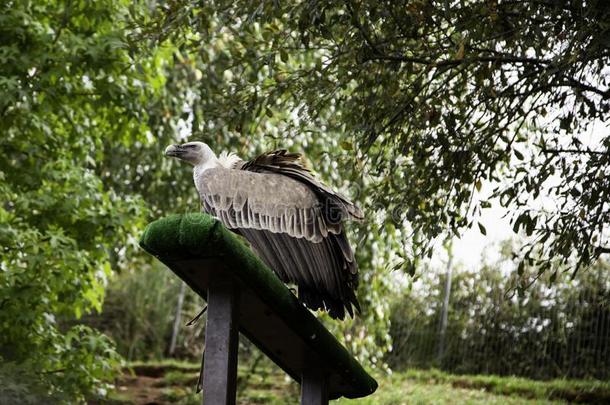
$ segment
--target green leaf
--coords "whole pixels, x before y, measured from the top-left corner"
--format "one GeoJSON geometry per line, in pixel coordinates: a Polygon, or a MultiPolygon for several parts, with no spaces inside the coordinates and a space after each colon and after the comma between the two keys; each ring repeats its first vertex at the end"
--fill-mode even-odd
{"type": "Polygon", "coordinates": [[[281,49],[280,52],[280,58],[282,62],[287,63],[289,61],[289,57],[288,54],[285,49],[281,49]]]}
{"type": "Polygon", "coordinates": [[[347,141],[342,141],[340,144],[341,148],[345,150],[349,151],[353,150],[353,146],[351,142],[347,141]]]}
{"type": "Polygon", "coordinates": [[[521,152],[516,149],[514,149],[513,152],[518,160],[524,160],[524,156],[521,152]]]}
{"type": "Polygon", "coordinates": [[[520,261],[517,269],[517,273],[520,277],[521,276],[524,274],[524,261],[520,261]]]}
{"type": "Polygon", "coordinates": [[[465,46],[464,42],[461,42],[459,45],[458,49],[455,54],[454,57],[454,59],[459,60],[463,60],[465,55],[465,46]]]}

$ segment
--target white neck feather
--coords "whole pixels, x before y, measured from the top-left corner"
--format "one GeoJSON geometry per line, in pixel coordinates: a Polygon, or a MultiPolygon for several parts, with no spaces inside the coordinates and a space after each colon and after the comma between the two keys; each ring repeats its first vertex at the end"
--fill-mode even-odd
{"type": "Polygon", "coordinates": [[[206,170],[214,168],[219,166],[218,160],[215,156],[213,159],[210,159],[203,163],[200,163],[194,166],[193,173],[193,177],[196,188],[201,193],[200,187],[200,183],[199,178],[206,170]]]}
{"type": "Polygon", "coordinates": [[[224,152],[221,152],[218,158],[219,163],[222,167],[230,169],[234,168],[236,163],[237,163],[242,160],[235,154],[236,153],[223,151],[224,152]]]}

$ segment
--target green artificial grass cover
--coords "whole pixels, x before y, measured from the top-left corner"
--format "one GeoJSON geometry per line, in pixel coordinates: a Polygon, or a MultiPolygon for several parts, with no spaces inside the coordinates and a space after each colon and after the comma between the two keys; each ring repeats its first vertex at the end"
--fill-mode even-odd
{"type": "Polygon", "coordinates": [[[348,393],[333,393],[350,397],[359,397],[369,395],[377,389],[377,383],[347,350],[322,324],[310,311],[305,308],[271,270],[253,253],[249,247],[217,220],[207,214],[197,213],[196,214],[174,215],[152,222],[145,230],[140,242],[141,247],[172,268],[172,262],[202,258],[221,257],[231,275],[241,281],[255,292],[262,300],[266,302],[289,327],[307,343],[315,339],[309,346],[312,351],[316,352],[330,370],[337,373],[354,388],[348,393]]]}

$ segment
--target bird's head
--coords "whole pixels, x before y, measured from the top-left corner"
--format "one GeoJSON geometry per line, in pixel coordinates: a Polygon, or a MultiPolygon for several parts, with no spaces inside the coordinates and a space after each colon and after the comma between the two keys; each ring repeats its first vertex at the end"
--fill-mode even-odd
{"type": "Polygon", "coordinates": [[[174,157],[180,160],[185,161],[195,166],[205,164],[216,159],[216,156],[209,146],[205,143],[196,141],[197,142],[191,142],[180,144],[169,145],[165,150],[165,155],[167,156],[174,157]]]}

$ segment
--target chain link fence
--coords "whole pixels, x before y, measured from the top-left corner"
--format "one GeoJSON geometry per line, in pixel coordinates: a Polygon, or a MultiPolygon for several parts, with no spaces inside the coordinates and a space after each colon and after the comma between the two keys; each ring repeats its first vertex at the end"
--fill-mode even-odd
{"type": "Polygon", "coordinates": [[[424,272],[424,276],[414,283],[413,288],[393,305],[391,334],[394,347],[387,359],[392,368],[399,369],[410,367],[426,368],[433,367],[455,373],[513,375],[537,379],[545,379],[562,377],[610,379],[610,274],[608,264],[599,263],[593,268],[580,272],[572,279],[570,274],[559,274],[552,283],[551,276],[543,276],[520,294],[518,286],[530,282],[536,273],[519,275],[506,269],[506,263],[494,266],[484,266],[477,271],[449,271],[445,273],[424,272]]]}

